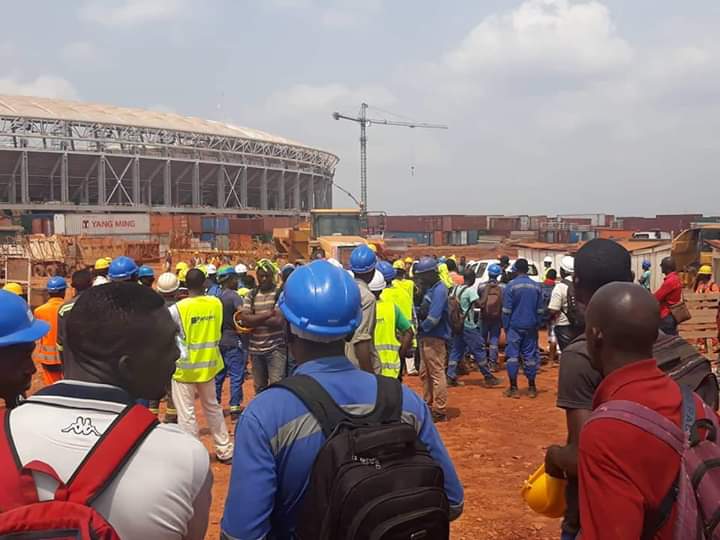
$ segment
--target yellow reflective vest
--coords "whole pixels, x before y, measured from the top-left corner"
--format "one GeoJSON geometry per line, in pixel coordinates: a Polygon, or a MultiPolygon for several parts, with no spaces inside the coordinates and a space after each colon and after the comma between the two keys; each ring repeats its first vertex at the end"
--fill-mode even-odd
{"type": "Polygon", "coordinates": [[[395,293],[390,293],[393,299],[400,309],[403,314],[409,321],[413,322],[413,306],[415,287],[414,282],[409,279],[395,279],[392,283],[392,287],[384,290],[382,294],[395,290],[405,292],[407,296],[407,300],[399,294],[395,293]]]}
{"type": "Polygon", "coordinates": [[[398,378],[400,373],[401,363],[399,354],[400,344],[396,334],[396,326],[395,305],[392,301],[385,300],[381,297],[376,303],[376,322],[374,334],[374,344],[380,360],[381,368],[381,375],[393,378],[398,378]]]}
{"type": "Polygon", "coordinates": [[[440,280],[449,288],[452,288],[454,284],[450,275],[449,274],[448,268],[446,263],[440,263],[438,266],[438,272],[440,280]]]}
{"type": "Polygon", "coordinates": [[[182,327],[182,339],[187,355],[177,360],[176,365],[176,370],[173,377],[176,381],[184,383],[200,383],[212,380],[218,372],[222,370],[224,366],[219,346],[223,316],[222,303],[217,297],[209,296],[197,296],[181,300],[176,305],[179,314],[182,327]]]}

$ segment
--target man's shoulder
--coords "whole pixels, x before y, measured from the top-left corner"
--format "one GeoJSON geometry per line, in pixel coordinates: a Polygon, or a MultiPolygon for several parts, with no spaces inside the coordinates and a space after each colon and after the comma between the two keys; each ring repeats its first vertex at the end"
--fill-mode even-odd
{"type": "Polygon", "coordinates": [[[195,468],[199,467],[207,469],[209,465],[209,456],[207,450],[200,440],[190,435],[174,424],[160,424],[154,428],[138,451],[148,456],[156,457],[158,461],[166,463],[171,461],[179,464],[184,463],[187,467],[191,462],[195,468]]]}

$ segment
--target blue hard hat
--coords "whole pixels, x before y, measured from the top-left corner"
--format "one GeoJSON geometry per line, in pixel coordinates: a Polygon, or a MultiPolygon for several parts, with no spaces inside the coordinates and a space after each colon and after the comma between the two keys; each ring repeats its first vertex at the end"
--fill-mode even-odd
{"type": "Polygon", "coordinates": [[[228,265],[224,265],[219,268],[217,272],[217,276],[218,280],[223,280],[226,278],[233,276],[237,276],[236,268],[232,266],[228,265]]]}
{"type": "Polygon", "coordinates": [[[368,246],[364,244],[355,248],[351,254],[350,259],[350,267],[353,272],[359,274],[367,273],[375,269],[377,262],[377,254],[368,246]]]}
{"type": "Polygon", "coordinates": [[[111,262],[108,273],[108,277],[113,280],[119,281],[131,279],[138,271],[138,266],[132,258],[125,256],[119,256],[111,262]]]}
{"type": "Polygon", "coordinates": [[[149,277],[154,277],[154,272],[152,268],[143,265],[139,268],[138,273],[138,278],[149,277]]]}
{"type": "Polygon", "coordinates": [[[438,264],[437,260],[434,257],[426,256],[421,258],[414,268],[414,273],[418,274],[427,272],[437,270],[438,264]]]}
{"type": "Polygon", "coordinates": [[[650,260],[644,259],[642,263],[642,267],[645,271],[646,270],[650,269],[652,265],[650,260]]]}
{"type": "Polygon", "coordinates": [[[488,269],[488,275],[491,277],[497,277],[501,275],[502,273],[502,269],[500,265],[496,263],[495,264],[491,264],[488,269]]]}
{"type": "Polygon", "coordinates": [[[438,262],[441,264],[445,263],[447,262],[447,258],[445,256],[441,256],[438,258],[438,262]]]}
{"type": "Polygon", "coordinates": [[[49,279],[47,283],[46,288],[48,292],[59,292],[63,291],[67,289],[67,284],[64,278],[60,276],[54,276],[49,279]]]}
{"type": "Polygon", "coordinates": [[[35,319],[26,302],[19,296],[8,291],[0,290],[0,347],[6,347],[18,344],[31,343],[46,335],[51,328],[47,322],[35,319]]]}
{"type": "Polygon", "coordinates": [[[396,271],[394,267],[389,262],[385,261],[379,261],[377,264],[377,268],[381,273],[386,281],[392,281],[396,276],[396,271]]]}
{"type": "Polygon", "coordinates": [[[306,339],[324,342],[341,339],[355,331],[362,319],[362,313],[359,287],[351,276],[345,271],[324,260],[317,260],[307,265],[300,266],[289,276],[278,304],[285,318],[290,324],[294,333],[306,339]]]}

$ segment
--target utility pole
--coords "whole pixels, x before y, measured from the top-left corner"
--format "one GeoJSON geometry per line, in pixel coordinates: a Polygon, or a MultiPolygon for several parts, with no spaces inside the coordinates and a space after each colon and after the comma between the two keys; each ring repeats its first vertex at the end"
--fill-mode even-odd
{"type": "Polygon", "coordinates": [[[335,111],[332,115],[335,120],[343,119],[355,122],[360,125],[360,173],[361,211],[363,226],[367,226],[368,197],[367,190],[367,129],[370,125],[374,124],[390,126],[398,126],[412,128],[448,129],[448,126],[443,124],[435,124],[420,122],[412,122],[390,121],[386,119],[372,119],[367,117],[368,104],[363,102],[360,109],[360,113],[358,117],[345,116],[335,111]]]}

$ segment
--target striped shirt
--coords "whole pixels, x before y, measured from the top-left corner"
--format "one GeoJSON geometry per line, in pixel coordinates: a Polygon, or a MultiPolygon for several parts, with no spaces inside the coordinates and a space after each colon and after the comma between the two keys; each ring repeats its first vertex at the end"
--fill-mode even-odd
{"type": "MultiPolygon", "coordinates": [[[[282,328],[275,328],[264,325],[261,325],[253,328],[249,342],[249,352],[257,354],[268,353],[285,344],[284,333],[282,328]]],[[[261,314],[273,311],[277,304],[276,299],[277,291],[274,290],[267,293],[262,292],[260,289],[255,289],[247,298],[242,308],[241,313],[252,314],[261,314]]]]}

